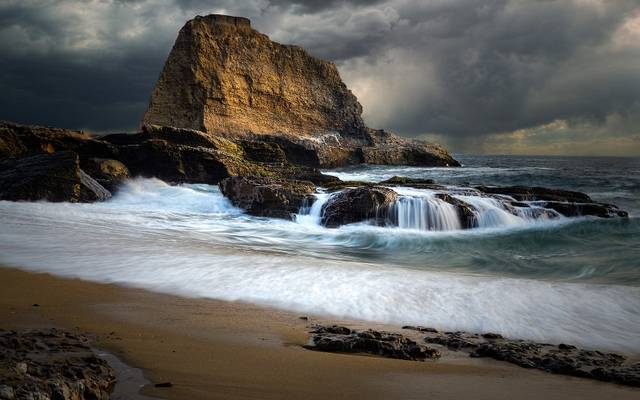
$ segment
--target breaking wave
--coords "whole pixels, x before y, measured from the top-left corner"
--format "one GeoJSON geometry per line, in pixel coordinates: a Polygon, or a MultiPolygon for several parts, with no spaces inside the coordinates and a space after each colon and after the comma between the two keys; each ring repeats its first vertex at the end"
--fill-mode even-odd
{"type": "Polygon", "coordinates": [[[640,293],[637,264],[640,254],[636,238],[640,232],[637,222],[554,219],[546,221],[528,221],[526,216],[499,213],[499,204],[466,198],[479,212],[480,229],[458,230],[453,214],[426,192],[401,192],[398,227],[384,227],[356,224],[328,230],[319,225],[322,206],[332,195],[323,194],[294,221],[249,217],[230,204],[213,185],[170,186],[156,179],[138,179],[129,181],[111,201],[91,204],[0,202],[0,263],[100,282],[111,282],[188,296],[253,302],[297,311],[401,324],[420,324],[448,330],[491,331],[514,337],[546,341],[563,341],[593,347],[635,351],[640,347],[640,293]]]}

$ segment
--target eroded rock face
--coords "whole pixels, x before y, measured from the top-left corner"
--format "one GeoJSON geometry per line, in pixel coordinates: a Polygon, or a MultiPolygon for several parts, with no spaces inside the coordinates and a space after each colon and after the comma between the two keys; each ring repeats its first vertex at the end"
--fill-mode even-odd
{"type": "Polygon", "coordinates": [[[222,192],[234,205],[245,210],[249,214],[259,216],[292,219],[293,215],[299,212],[300,208],[305,204],[313,201],[316,185],[307,181],[290,180],[259,177],[232,177],[222,180],[219,185],[222,192]]]}
{"type": "Polygon", "coordinates": [[[78,155],[69,151],[43,154],[18,158],[10,158],[0,161],[0,200],[23,201],[30,201],[45,200],[55,202],[89,202],[105,200],[111,197],[111,193],[83,171],[80,167],[78,155]]]}
{"type": "Polygon", "coordinates": [[[142,125],[150,124],[192,129],[230,138],[242,138],[276,143],[281,147],[290,163],[314,167],[332,167],[357,163],[444,166],[459,166],[458,162],[439,146],[423,142],[406,139],[385,131],[367,128],[361,118],[362,108],[356,98],[342,81],[334,63],[311,57],[301,47],[279,44],[251,28],[249,19],[220,15],[209,15],[204,17],[199,16],[187,22],[180,31],[151,97],[149,106],[142,120],[142,125]]]}
{"type": "Polygon", "coordinates": [[[0,399],[38,399],[79,400],[84,399],[107,400],[115,385],[116,379],[115,371],[103,359],[96,357],[90,348],[86,337],[55,329],[38,331],[16,331],[0,330],[0,399]]]}
{"type": "Polygon", "coordinates": [[[272,41],[265,35],[253,30],[248,19],[221,15],[209,15],[204,17],[199,16],[187,22],[180,32],[151,97],[149,108],[142,119],[144,123],[187,128],[226,135],[263,134],[281,133],[295,135],[318,136],[335,132],[348,136],[362,137],[366,130],[360,115],[362,110],[356,98],[343,83],[334,64],[310,56],[300,47],[283,45],[272,41]]]}
{"type": "Polygon", "coordinates": [[[398,196],[396,192],[390,189],[384,187],[370,186],[364,186],[355,188],[346,189],[334,195],[323,208],[322,213],[322,224],[327,227],[336,227],[347,224],[357,222],[370,221],[378,225],[385,225],[389,223],[389,206],[395,202],[398,196]]]}
{"type": "Polygon", "coordinates": [[[312,332],[311,342],[314,344],[308,348],[320,351],[347,353],[366,353],[389,358],[418,361],[423,361],[427,359],[436,359],[440,357],[440,353],[436,350],[419,344],[414,341],[399,334],[373,330],[357,331],[341,326],[318,326],[312,332]]]}

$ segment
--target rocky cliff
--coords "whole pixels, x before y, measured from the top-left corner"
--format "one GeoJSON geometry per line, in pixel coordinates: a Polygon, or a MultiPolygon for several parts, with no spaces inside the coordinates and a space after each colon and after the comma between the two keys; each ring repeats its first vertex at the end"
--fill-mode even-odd
{"type": "Polygon", "coordinates": [[[153,92],[148,110],[143,119],[144,123],[172,126],[228,135],[281,133],[297,135],[317,136],[337,132],[345,136],[362,137],[366,131],[361,115],[362,109],[356,98],[343,83],[334,64],[310,56],[300,47],[283,45],[272,41],[265,35],[253,30],[248,19],[219,15],[211,15],[190,20],[181,30],[153,92]]]}
{"type": "Polygon", "coordinates": [[[209,15],[189,20],[180,31],[151,97],[149,106],[142,120],[142,125],[155,125],[191,129],[235,139],[239,138],[277,142],[283,149],[291,162],[317,167],[363,163],[444,166],[459,165],[444,149],[436,145],[404,139],[390,133],[367,128],[361,118],[362,108],[356,98],[342,81],[334,63],[312,57],[300,47],[279,44],[253,29],[248,19],[221,15],[209,15]]]}

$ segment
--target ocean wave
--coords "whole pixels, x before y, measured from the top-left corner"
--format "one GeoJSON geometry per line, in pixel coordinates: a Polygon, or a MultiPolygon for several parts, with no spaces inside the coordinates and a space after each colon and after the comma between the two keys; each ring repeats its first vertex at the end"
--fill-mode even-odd
{"type": "Polygon", "coordinates": [[[317,220],[289,221],[250,217],[231,205],[214,185],[169,185],[155,179],[136,179],[128,182],[110,202],[88,204],[0,202],[0,262],[18,267],[101,282],[112,282],[181,295],[253,302],[299,311],[402,324],[421,324],[449,330],[494,331],[508,336],[547,341],[565,341],[588,346],[625,350],[640,349],[640,293],[638,271],[640,224],[637,220],[562,219],[469,230],[429,231],[354,224],[335,229],[322,228],[317,220]]]}

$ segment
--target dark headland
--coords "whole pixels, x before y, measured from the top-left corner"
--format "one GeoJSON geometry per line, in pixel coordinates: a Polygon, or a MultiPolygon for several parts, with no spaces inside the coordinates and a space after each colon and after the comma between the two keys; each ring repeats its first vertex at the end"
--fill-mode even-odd
{"type": "MultiPolygon", "coordinates": [[[[531,388],[521,398],[634,398],[640,385],[640,364],[626,356],[560,344],[533,343],[490,333],[439,332],[427,327],[392,327],[305,317],[249,305],[178,298],[111,286],[73,281],[1,268],[2,280],[8,287],[1,298],[0,363],[0,399],[106,399],[116,383],[115,372],[104,360],[95,357],[96,348],[106,348],[143,370],[153,384],[144,391],[169,398],[404,398],[437,394],[442,398],[511,398],[517,387],[531,388]],[[345,353],[369,354],[379,357],[351,357],[345,353]],[[540,371],[592,380],[560,377],[540,371]]],[[[313,200],[318,190],[336,193],[323,207],[322,225],[331,228],[364,220],[380,226],[397,226],[392,210],[397,200],[396,186],[435,189],[439,199],[454,206],[463,230],[479,226],[472,206],[451,194],[472,193],[497,199],[508,212],[537,214],[545,218],[587,216],[624,219],[628,214],[614,205],[600,203],[577,191],[521,186],[447,188],[432,180],[397,177],[375,184],[347,182],[320,172],[324,168],[363,164],[459,167],[459,163],[441,146],[365,126],[359,101],[341,80],[335,64],[310,56],[303,48],[276,43],[252,28],[248,18],[211,15],[189,20],[180,31],[154,89],[138,132],[95,136],[75,130],[0,122],[0,201],[92,202],[109,200],[124,180],[135,176],[155,177],[173,184],[198,183],[217,185],[230,201],[251,215],[289,219],[313,200]]]]}

